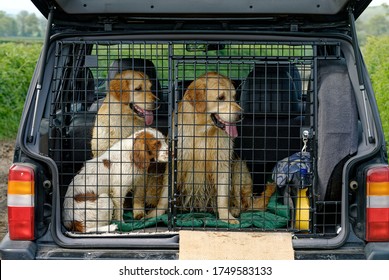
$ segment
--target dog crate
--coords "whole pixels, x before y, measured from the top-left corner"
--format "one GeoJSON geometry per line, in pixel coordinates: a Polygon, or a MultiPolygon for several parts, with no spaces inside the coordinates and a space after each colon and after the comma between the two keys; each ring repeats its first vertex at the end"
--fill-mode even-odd
{"type": "MultiPolygon", "coordinates": [[[[92,159],[91,140],[97,112],[110,90],[109,86],[118,73],[129,70],[145,73],[152,86],[151,91],[156,96],[152,127],[162,132],[166,137],[169,147],[169,159],[167,163],[152,163],[146,175],[151,178],[144,187],[144,195],[148,195],[145,188],[166,188],[165,198],[169,202],[165,214],[152,218],[136,220],[133,216],[134,193],[130,191],[124,197],[120,197],[122,215],[120,221],[110,220],[106,224],[117,224],[117,229],[103,234],[111,236],[132,237],[137,235],[159,233],[174,233],[182,229],[201,230],[262,231],[289,231],[301,238],[323,237],[330,238],[338,235],[342,216],[341,173],[343,163],[333,159],[346,153],[345,158],[351,150],[336,144],[336,150],[326,145],[326,141],[335,141],[326,129],[338,130],[335,117],[330,116],[333,110],[352,110],[337,106],[336,98],[353,98],[350,89],[331,91],[331,75],[341,75],[332,79],[338,81],[343,79],[347,69],[342,73],[331,73],[331,65],[344,65],[340,42],[332,41],[175,41],[113,40],[100,41],[86,39],[82,40],[63,39],[56,42],[55,61],[50,66],[53,70],[50,97],[50,116],[44,125],[48,125],[48,151],[42,145],[41,152],[52,158],[58,169],[57,211],[64,211],[63,202],[67,189],[86,161],[92,159]],[[180,123],[180,106],[191,83],[202,75],[209,72],[218,73],[230,79],[233,85],[226,94],[233,94],[233,100],[227,101],[238,105],[239,111],[192,112],[193,123],[180,123]],[[218,188],[226,187],[228,207],[231,207],[233,174],[239,178],[234,181],[240,193],[239,184],[248,178],[252,183],[253,199],[262,199],[269,204],[264,211],[249,207],[238,209],[240,213],[235,219],[240,223],[229,223],[218,219],[218,188]],[[195,120],[197,114],[206,117],[207,113],[222,115],[224,122],[233,132],[231,137],[217,120],[207,123],[206,127],[216,126],[220,136],[209,136],[186,135],[182,130],[195,132],[202,123],[195,120]],[[213,190],[206,185],[197,185],[201,176],[207,178],[212,174],[227,176],[227,186],[222,186],[215,181],[213,190]],[[214,142],[230,137],[235,138],[227,145],[220,145],[220,151],[207,151],[207,137],[211,137],[214,142]],[[276,185],[274,193],[268,198],[262,195],[267,185],[276,185]],[[229,159],[218,162],[218,153],[232,153],[229,159]],[[239,116],[236,121],[226,121],[230,112],[239,116]],[[177,180],[182,177],[182,171],[189,178],[183,183],[177,180]],[[219,168],[210,169],[208,163],[214,161],[219,168]],[[194,191],[183,193],[181,184],[194,191]],[[198,142],[203,148],[194,145],[190,152],[190,143],[198,142]],[[196,161],[202,161],[203,170],[197,166],[196,161]],[[202,200],[201,208],[193,201],[202,200]],[[191,159],[182,155],[190,153],[191,159]],[[210,199],[204,202],[204,194],[210,199]]],[[[101,232],[78,233],[61,226],[63,234],[77,238],[96,235],[101,236],[101,232]]],[[[216,105],[224,100],[206,99],[192,101],[216,105]]],[[[342,142],[352,139],[354,131],[343,134],[342,142]]],[[[194,90],[210,90],[207,83],[194,90]]],[[[151,211],[156,206],[144,204],[144,210],[151,211]]],[[[132,124],[117,123],[118,128],[132,124]]],[[[122,170],[124,177],[132,170],[122,170]]],[[[63,224],[62,218],[56,222],[63,224]]],[[[143,127],[134,127],[134,131],[143,127]]]]}

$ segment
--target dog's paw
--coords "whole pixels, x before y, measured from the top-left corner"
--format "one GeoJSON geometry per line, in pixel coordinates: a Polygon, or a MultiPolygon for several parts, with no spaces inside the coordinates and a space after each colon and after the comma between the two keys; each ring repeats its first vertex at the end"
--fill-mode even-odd
{"type": "Polygon", "coordinates": [[[221,221],[231,224],[240,224],[239,220],[236,219],[231,216],[232,217],[224,218],[220,218],[221,221]]]}
{"type": "Polygon", "coordinates": [[[112,224],[108,226],[108,230],[109,232],[113,232],[117,230],[118,229],[118,225],[116,224],[112,224]]]}
{"type": "Polygon", "coordinates": [[[239,220],[235,219],[229,219],[227,222],[230,224],[240,224],[239,220]]]}
{"type": "Polygon", "coordinates": [[[134,210],[133,213],[133,217],[135,220],[139,220],[145,217],[145,213],[146,214],[144,210],[134,210]]]}
{"type": "Polygon", "coordinates": [[[227,223],[230,224],[239,224],[241,223],[237,220],[235,219],[222,219],[222,221],[227,223]]]}
{"type": "Polygon", "coordinates": [[[237,220],[231,212],[231,210],[224,209],[220,209],[218,214],[219,218],[219,220],[221,220],[227,223],[232,224],[238,224],[240,223],[239,220],[237,220]]]}
{"type": "Polygon", "coordinates": [[[150,211],[146,216],[145,218],[147,219],[151,218],[155,218],[164,214],[165,214],[165,210],[157,210],[153,209],[155,210],[150,211]]]}
{"type": "Polygon", "coordinates": [[[240,216],[240,212],[241,212],[239,208],[232,208],[230,209],[232,216],[236,218],[240,216]]]}
{"type": "Polygon", "coordinates": [[[277,185],[273,182],[268,182],[267,184],[266,182],[265,191],[264,189],[265,195],[271,196],[276,190],[277,188],[277,185]]]}
{"type": "Polygon", "coordinates": [[[90,228],[86,230],[86,232],[91,233],[103,233],[114,232],[118,229],[118,225],[114,224],[109,224],[111,225],[100,226],[96,228],[90,228]]]}

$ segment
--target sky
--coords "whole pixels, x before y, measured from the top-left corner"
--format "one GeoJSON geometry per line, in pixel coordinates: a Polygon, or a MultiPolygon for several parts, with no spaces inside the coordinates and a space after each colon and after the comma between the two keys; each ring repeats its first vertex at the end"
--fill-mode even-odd
{"type": "MultiPolygon", "coordinates": [[[[32,12],[39,14],[39,12],[35,7],[30,0],[0,0],[0,10],[5,12],[9,14],[16,14],[21,11],[25,10],[31,13],[32,12]]],[[[381,3],[385,3],[389,5],[389,0],[373,0],[370,6],[377,6],[383,4],[381,3]]]]}

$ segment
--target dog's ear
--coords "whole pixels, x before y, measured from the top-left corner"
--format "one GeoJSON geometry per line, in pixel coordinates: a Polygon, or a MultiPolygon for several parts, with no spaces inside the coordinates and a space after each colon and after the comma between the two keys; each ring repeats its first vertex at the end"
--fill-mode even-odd
{"type": "Polygon", "coordinates": [[[150,163],[149,157],[148,157],[146,149],[146,139],[141,137],[139,137],[134,140],[133,153],[133,160],[136,167],[143,170],[147,169],[150,163]]]}
{"type": "Polygon", "coordinates": [[[154,135],[148,132],[142,132],[135,138],[134,143],[134,149],[133,156],[134,164],[139,168],[145,170],[149,168],[152,159],[158,160],[157,159],[158,150],[161,148],[162,144],[160,140],[156,139],[154,135]]]}
{"type": "Polygon", "coordinates": [[[205,86],[201,83],[192,82],[189,86],[184,96],[185,97],[184,99],[188,101],[194,107],[196,111],[202,113],[206,111],[206,107],[205,96],[206,98],[205,90],[205,86]]]}
{"type": "Polygon", "coordinates": [[[122,74],[117,74],[110,82],[110,93],[114,95],[115,96],[117,100],[121,101],[121,100],[123,93],[125,93],[129,91],[129,85],[130,81],[124,77],[123,76],[122,74]]]}
{"type": "Polygon", "coordinates": [[[162,145],[160,140],[154,139],[149,139],[147,140],[146,141],[146,147],[147,155],[149,156],[149,160],[155,159],[156,161],[157,159],[157,155],[158,151],[161,147],[162,145]]]}
{"type": "Polygon", "coordinates": [[[143,72],[140,71],[136,73],[140,76],[137,78],[143,81],[149,80],[149,78],[147,74],[143,72]]]}

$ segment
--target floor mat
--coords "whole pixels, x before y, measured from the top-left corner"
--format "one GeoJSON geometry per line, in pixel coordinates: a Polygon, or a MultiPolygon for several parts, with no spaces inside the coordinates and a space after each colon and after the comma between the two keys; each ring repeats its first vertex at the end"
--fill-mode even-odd
{"type": "MultiPolygon", "coordinates": [[[[270,199],[267,211],[255,211],[242,213],[238,219],[241,223],[237,224],[230,224],[220,220],[212,213],[185,213],[176,215],[173,226],[176,228],[225,228],[231,229],[248,228],[259,228],[267,230],[281,228],[285,228],[290,220],[288,207],[278,202],[276,196],[274,196],[270,199]]],[[[154,218],[142,220],[133,220],[132,212],[128,211],[123,214],[124,222],[116,222],[120,231],[125,232],[158,226],[169,226],[169,220],[167,214],[154,218]]]]}

